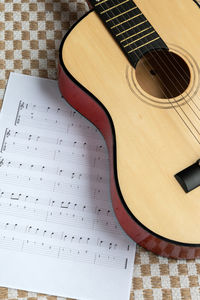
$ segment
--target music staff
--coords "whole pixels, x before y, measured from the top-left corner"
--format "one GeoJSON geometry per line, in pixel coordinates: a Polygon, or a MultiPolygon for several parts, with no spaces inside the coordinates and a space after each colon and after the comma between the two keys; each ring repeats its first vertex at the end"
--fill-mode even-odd
{"type": "Polygon", "coordinates": [[[4,158],[0,155],[0,168],[3,167],[8,168],[6,167],[12,168],[25,170],[33,172],[39,172],[47,174],[57,175],[63,177],[69,178],[83,182],[86,181],[98,182],[100,184],[107,184],[108,182],[108,176],[106,179],[105,175],[105,172],[101,172],[102,174],[96,172],[96,171],[92,170],[88,173],[78,171],[74,171],[73,172],[71,168],[65,168],[65,167],[61,169],[59,166],[56,167],[34,163],[28,163],[20,161],[11,160],[4,158]]]}
{"type": "Polygon", "coordinates": [[[72,211],[67,211],[56,209],[58,210],[48,209],[48,210],[21,204],[14,202],[0,202],[0,214],[5,215],[19,217],[19,218],[35,220],[51,223],[66,225],[78,228],[85,228],[92,231],[102,231],[112,232],[116,234],[121,234],[120,228],[113,220],[106,216],[99,216],[92,216],[86,215],[82,212],[75,213],[72,211]]]}
{"type": "Polygon", "coordinates": [[[7,128],[5,131],[5,137],[6,139],[19,140],[23,141],[25,143],[27,142],[38,143],[55,145],[59,145],[63,147],[80,149],[83,151],[91,151],[101,153],[105,155],[106,154],[105,147],[106,146],[102,145],[97,137],[87,138],[87,141],[84,141],[85,137],[81,135],[76,135],[76,140],[74,139],[74,135],[69,135],[71,134],[66,135],[65,138],[61,137],[58,137],[39,135],[32,133],[28,133],[23,131],[17,130],[12,130],[7,128]]]}
{"type": "Polygon", "coordinates": [[[105,167],[108,163],[108,159],[104,156],[89,155],[89,154],[75,152],[69,151],[71,150],[49,149],[44,147],[32,145],[26,145],[14,142],[6,142],[5,140],[2,150],[2,152],[4,152],[12,154],[17,154],[22,156],[26,155],[28,157],[32,156],[31,157],[40,159],[44,159],[54,161],[60,163],[67,162],[75,164],[77,160],[80,162],[80,165],[85,166],[89,168],[99,168],[100,170],[105,169],[105,167]]]}
{"type": "Polygon", "coordinates": [[[110,208],[110,204],[107,205],[103,202],[97,201],[95,206],[95,202],[93,200],[93,205],[87,204],[82,201],[80,203],[77,198],[77,202],[75,199],[70,199],[66,200],[66,198],[60,199],[60,196],[58,199],[54,198],[54,199],[50,198],[36,197],[29,195],[13,192],[8,192],[0,190],[0,203],[3,201],[8,201],[12,200],[12,202],[16,202],[16,201],[22,204],[23,206],[23,202],[27,203],[32,203],[36,205],[45,205],[47,209],[51,208],[55,208],[59,209],[66,210],[69,212],[80,212],[99,216],[104,216],[112,218],[112,213],[110,208]]]}
{"type": "Polygon", "coordinates": [[[29,235],[35,238],[37,237],[41,237],[47,240],[59,241],[65,244],[75,244],[80,247],[81,246],[87,247],[88,245],[96,248],[96,247],[104,249],[117,251],[121,253],[129,251],[129,249],[123,245],[124,243],[118,240],[114,240],[103,239],[97,235],[93,235],[87,236],[73,233],[65,231],[55,231],[43,227],[31,225],[27,225],[9,222],[0,222],[0,230],[8,231],[12,232],[12,231],[20,233],[29,235]]]}
{"type": "Polygon", "coordinates": [[[20,185],[21,187],[25,187],[33,190],[38,189],[42,191],[57,193],[66,194],[74,196],[76,195],[78,196],[83,195],[89,199],[94,199],[98,197],[104,197],[106,200],[109,197],[108,190],[104,189],[107,187],[98,189],[97,186],[94,185],[89,188],[82,183],[76,184],[78,183],[72,183],[70,178],[67,178],[63,181],[52,180],[42,176],[37,177],[35,176],[24,175],[2,171],[0,174],[0,182],[8,185],[10,184],[16,186],[20,185]]]}
{"type": "Polygon", "coordinates": [[[32,240],[26,239],[21,239],[0,234],[0,249],[6,249],[12,251],[17,251],[31,254],[42,255],[52,257],[57,259],[68,260],[75,262],[89,263],[92,264],[101,265],[105,267],[117,268],[121,269],[125,269],[125,263],[127,258],[123,256],[119,256],[109,255],[103,253],[99,253],[91,250],[84,249],[78,249],[70,247],[62,247],[44,242],[40,242],[32,240]]]}

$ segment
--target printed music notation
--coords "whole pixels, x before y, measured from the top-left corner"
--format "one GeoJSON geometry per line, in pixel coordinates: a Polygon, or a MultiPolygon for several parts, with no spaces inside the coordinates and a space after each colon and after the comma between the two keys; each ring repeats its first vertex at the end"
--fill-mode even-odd
{"type": "Polygon", "coordinates": [[[54,208],[74,212],[72,213],[77,212],[90,214],[96,216],[101,216],[112,217],[113,215],[111,211],[110,206],[105,204],[105,202],[104,201],[103,206],[97,199],[96,206],[94,201],[93,200],[92,204],[88,204],[87,198],[85,201],[79,201],[79,199],[71,199],[73,198],[66,199],[66,197],[60,198],[62,197],[56,198],[47,198],[39,196],[33,196],[16,192],[12,192],[4,191],[0,190],[0,203],[9,203],[10,201],[10,205],[18,203],[19,204],[23,205],[27,205],[28,203],[33,204],[34,204],[34,208],[39,207],[37,206],[50,209],[54,208]]]}
{"type": "MultiPolygon", "coordinates": [[[[112,279],[111,285],[114,281],[122,283],[119,288],[115,285],[116,294],[114,298],[124,299],[123,295],[127,293],[127,282],[130,282],[134,253],[134,244],[122,231],[113,214],[109,190],[108,152],[104,140],[95,127],[65,102],[61,98],[59,92],[55,93],[57,87],[55,82],[33,78],[21,75],[13,76],[12,84],[8,84],[3,109],[4,113],[0,120],[3,124],[0,128],[0,250],[0,263],[2,258],[10,255],[15,256],[16,260],[6,266],[4,277],[7,270],[13,270],[13,266],[17,268],[18,260],[23,262],[18,276],[13,277],[16,281],[12,286],[17,286],[18,277],[28,273],[26,265],[30,264],[32,273],[36,265],[40,265],[40,271],[43,278],[54,278],[55,287],[60,285],[58,293],[64,296],[69,294],[60,291],[70,290],[71,298],[100,299],[96,292],[100,283],[103,287],[112,279]],[[85,274],[93,274],[92,283],[94,290],[92,295],[79,295],[73,287],[77,278],[82,291],[90,291],[91,279],[85,274]],[[50,265],[54,271],[50,277],[48,271],[50,265]],[[11,88],[18,81],[17,89],[11,88]],[[67,286],[61,282],[66,278],[67,286]],[[22,76],[26,83],[21,82],[22,76]]],[[[38,268],[35,272],[33,289],[52,294],[57,292],[48,289],[44,291],[40,280],[36,285],[38,268]]],[[[101,299],[110,299],[110,296],[102,294],[101,299]]],[[[27,281],[27,289],[31,288],[27,281]]],[[[26,289],[26,285],[21,288],[26,289]]]]}
{"type": "Polygon", "coordinates": [[[25,142],[38,142],[49,145],[57,145],[62,146],[68,148],[78,149],[96,152],[102,152],[106,154],[104,145],[101,144],[103,143],[99,143],[99,139],[98,138],[94,136],[91,138],[87,137],[87,142],[85,138],[85,137],[81,135],[76,137],[72,136],[69,133],[67,136],[63,137],[46,136],[42,135],[32,134],[22,131],[11,130],[11,129],[6,128],[5,135],[6,138],[16,138],[25,142]]]}
{"type": "Polygon", "coordinates": [[[76,111],[72,110],[69,113],[65,110],[63,110],[58,107],[56,108],[52,108],[48,106],[44,106],[30,105],[20,100],[18,107],[17,113],[15,121],[15,125],[19,125],[37,128],[41,129],[52,130],[65,133],[75,134],[77,130],[82,133],[85,137],[93,137],[97,131],[95,127],[85,122],[84,118],[79,114],[76,111]]]}
{"type": "Polygon", "coordinates": [[[33,139],[28,137],[32,136],[33,138],[34,134],[27,134],[27,136],[22,132],[12,133],[12,130],[6,128],[3,141],[1,147],[1,152],[16,153],[19,155],[25,156],[24,155],[39,159],[44,159],[58,162],[59,163],[68,163],[72,162],[75,166],[78,159],[79,164],[85,167],[92,168],[98,167],[98,169],[105,170],[106,165],[108,162],[108,158],[104,148],[101,144],[99,145],[92,146],[92,140],[90,143],[86,142],[78,142],[73,138],[68,140],[68,147],[66,146],[67,140],[59,138],[59,139],[54,138],[46,136],[46,138],[38,136],[33,139]],[[51,143],[45,142],[50,139],[51,143]],[[51,149],[49,148],[49,144],[51,144],[51,149]],[[55,144],[52,142],[55,141],[55,144]]]}
{"type": "Polygon", "coordinates": [[[4,235],[0,235],[0,248],[9,250],[13,250],[33,254],[42,255],[64,260],[69,260],[75,262],[81,262],[99,265],[102,265],[106,267],[118,268],[122,269],[126,269],[127,267],[128,258],[126,258],[99,253],[97,253],[91,250],[76,249],[64,247],[61,247],[54,245],[49,244],[45,242],[39,242],[27,240],[20,239],[13,237],[8,237],[4,235]]]}
{"type": "Polygon", "coordinates": [[[123,242],[117,241],[113,239],[112,241],[104,239],[105,240],[103,240],[96,235],[90,236],[90,237],[83,234],[83,235],[78,234],[74,234],[69,231],[55,231],[48,229],[45,227],[40,227],[32,225],[27,225],[8,222],[0,222],[0,229],[6,231],[12,231],[21,233],[26,234],[33,237],[36,236],[42,237],[45,240],[56,240],[64,242],[64,244],[73,244],[80,246],[80,245],[91,246],[106,249],[111,251],[115,250],[119,250],[121,252],[125,251],[125,252],[130,250],[130,245],[126,245],[126,248],[123,242]]]}
{"type": "Polygon", "coordinates": [[[73,170],[69,167],[63,168],[41,164],[34,163],[28,163],[20,161],[11,160],[4,158],[0,156],[0,167],[1,169],[5,167],[5,168],[23,170],[29,170],[29,172],[39,172],[44,174],[48,174],[57,175],[60,177],[63,177],[81,181],[81,182],[90,180],[88,181],[96,182],[99,184],[107,184],[108,178],[105,173],[101,172],[101,173],[92,172],[92,170],[91,169],[90,173],[81,172],[78,170],[73,170]]]}
{"type": "Polygon", "coordinates": [[[46,222],[70,226],[82,229],[87,229],[95,232],[98,231],[113,232],[120,235],[121,231],[115,222],[108,217],[103,217],[105,218],[99,216],[95,217],[84,215],[84,212],[80,213],[76,213],[71,211],[52,209],[47,210],[39,208],[28,206],[28,205],[4,202],[0,202],[0,214],[3,215],[18,217],[32,220],[36,220],[41,221],[46,223],[46,222]]]}
{"type": "MultiPolygon", "coordinates": [[[[5,190],[1,189],[0,198],[0,214],[23,219],[36,220],[45,224],[57,224],[74,228],[89,230],[92,232],[109,232],[121,236],[121,231],[116,223],[112,220],[113,216],[109,205],[105,204],[108,200],[108,177],[106,171],[108,159],[105,147],[97,136],[97,130],[90,125],[84,124],[85,120],[76,112],[72,110],[69,111],[40,105],[38,106],[20,101],[18,107],[15,123],[17,130],[10,128],[5,129],[4,136],[1,148],[0,165],[0,182],[7,186],[5,190]],[[58,196],[49,198],[39,197],[33,197],[26,193],[8,192],[8,185],[15,187],[28,188],[30,189],[50,192],[54,195],[62,195],[61,200],[58,196]],[[38,127],[47,130],[45,126],[52,129],[52,123],[58,132],[63,125],[68,130],[59,137],[52,135],[37,135],[38,127]],[[79,141],[74,135],[70,135],[69,124],[74,128],[88,130],[85,138],[79,141]],[[86,172],[79,172],[80,165],[84,166],[86,172]],[[75,198],[83,196],[84,201],[75,201],[75,198]],[[91,199],[94,204],[87,204],[85,199],[91,199]],[[29,133],[23,130],[25,126],[30,127],[29,133]],[[48,160],[55,162],[55,165],[49,165],[48,160]],[[71,170],[71,165],[74,165],[76,171],[71,170]],[[21,155],[25,160],[20,160],[21,155]],[[67,165],[70,161],[70,167],[67,165]],[[59,166],[62,162],[62,168],[59,166]]],[[[9,228],[14,228],[15,233],[17,226],[9,228]]],[[[31,234],[31,230],[25,232],[31,234]]]]}
{"type": "Polygon", "coordinates": [[[16,187],[20,185],[23,188],[28,188],[32,190],[39,189],[44,192],[60,193],[60,194],[64,195],[67,193],[68,196],[74,197],[81,196],[85,198],[97,200],[98,199],[108,200],[108,191],[104,189],[99,189],[99,187],[94,185],[95,186],[87,186],[83,184],[79,184],[73,183],[72,184],[70,180],[60,181],[49,179],[45,177],[39,176],[40,177],[32,176],[28,175],[30,174],[23,175],[2,171],[0,174],[0,180],[1,184],[11,185],[16,187]]]}

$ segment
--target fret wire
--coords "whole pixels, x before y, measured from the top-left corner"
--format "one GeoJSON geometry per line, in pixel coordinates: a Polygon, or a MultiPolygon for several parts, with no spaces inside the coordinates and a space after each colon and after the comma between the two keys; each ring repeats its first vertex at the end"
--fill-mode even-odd
{"type": "Polygon", "coordinates": [[[155,32],[155,30],[154,30],[149,33],[135,40],[124,46],[124,48],[125,48],[134,43],[146,37],[155,32]]]}
{"type": "Polygon", "coordinates": [[[121,43],[139,34],[140,34],[145,31],[153,27],[151,26],[150,26],[146,28],[128,37],[120,41],[120,43],[121,43]]]}
{"type": "Polygon", "coordinates": [[[139,14],[128,19],[122,22],[111,27],[111,29],[115,28],[133,19],[137,17],[142,15],[142,13],[139,13],[139,14]]]}
{"type": "Polygon", "coordinates": [[[124,12],[122,12],[122,13],[107,20],[105,21],[108,22],[109,22],[114,19],[127,13],[133,10],[137,9],[136,5],[135,7],[132,8],[124,12]]]}
{"type": "Polygon", "coordinates": [[[107,9],[102,12],[99,13],[102,14],[103,14],[121,5],[125,3],[130,1],[131,0],[126,0],[118,4],[116,4],[116,5],[111,7],[107,9]]]}
{"type": "Polygon", "coordinates": [[[134,29],[134,28],[139,26],[149,21],[147,20],[144,21],[129,28],[117,34],[116,37],[132,29],[134,29]]]}
{"type": "Polygon", "coordinates": [[[160,37],[158,37],[150,41],[148,41],[148,42],[133,49],[128,52],[129,53],[130,53],[137,50],[142,47],[144,47],[144,46],[153,42],[156,40],[160,39],[160,37]]]}
{"type": "Polygon", "coordinates": [[[156,45],[156,49],[169,49],[164,42],[160,37],[154,28],[148,21],[140,10],[134,2],[129,0],[115,0],[113,1],[101,0],[100,4],[106,2],[105,5],[99,6],[97,7],[96,11],[101,19],[116,41],[134,68],[136,66],[138,61],[147,50],[152,48],[152,45],[149,45],[147,49],[143,48],[146,45],[153,43],[153,45],[156,45]],[[142,48],[141,55],[136,55],[138,49],[142,48]],[[159,40],[158,42],[153,42],[159,40]],[[120,3],[118,2],[123,1],[120,3]]]}
{"type": "Polygon", "coordinates": [[[109,0],[102,0],[102,1],[95,4],[95,6],[97,6],[102,4],[108,1],[109,0]]]}

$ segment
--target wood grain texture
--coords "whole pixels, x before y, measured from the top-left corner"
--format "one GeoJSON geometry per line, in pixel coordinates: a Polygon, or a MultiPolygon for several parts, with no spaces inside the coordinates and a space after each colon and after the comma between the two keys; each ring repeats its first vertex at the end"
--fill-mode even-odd
{"type": "Polygon", "coordinates": [[[152,100],[161,100],[145,93],[138,83],[133,69],[133,82],[141,98],[131,90],[127,79],[126,70],[131,68],[127,60],[101,23],[94,12],[91,13],[76,26],[68,37],[63,49],[63,59],[69,72],[85,87],[100,100],[110,113],[116,130],[118,176],[122,194],[129,208],[140,222],[154,232],[169,239],[185,243],[200,243],[200,234],[199,230],[200,222],[200,190],[198,189],[186,194],[175,180],[174,175],[197,160],[200,155],[200,122],[196,115],[200,118],[199,106],[199,71],[196,65],[200,65],[199,45],[196,41],[200,40],[200,32],[195,29],[199,23],[200,12],[196,5],[189,0],[185,1],[184,6],[177,0],[166,2],[151,0],[147,3],[141,0],[135,1],[147,18],[170,48],[179,53],[186,61],[190,70],[191,76],[190,85],[184,94],[172,100],[174,104],[183,96],[185,102],[181,107],[168,109],[156,108],[145,103],[148,96],[152,100]],[[194,137],[193,133],[197,136],[198,143],[194,137]],[[187,105],[189,100],[192,105],[187,105]]]}

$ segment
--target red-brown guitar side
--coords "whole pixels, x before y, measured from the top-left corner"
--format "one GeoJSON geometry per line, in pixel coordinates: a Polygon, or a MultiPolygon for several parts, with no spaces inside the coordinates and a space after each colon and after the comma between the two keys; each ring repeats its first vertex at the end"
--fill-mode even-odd
{"type": "Polygon", "coordinates": [[[60,91],[67,102],[84,116],[96,126],[104,136],[109,151],[110,171],[110,182],[112,203],[115,213],[120,224],[127,234],[137,243],[143,247],[148,249],[156,254],[168,257],[186,259],[191,259],[200,257],[200,247],[193,245],[189,246],[166,239],[155,234],[146,228],[132,215],[122,197],[117,177],[117,169],[115,155],[116,155],[115,142],[115,133],[111,117],[104,106],[91,94],[86,90],[73,78],[64,65],[61,57],[59,67],[59,74],[58,78],[60,91]]]}

